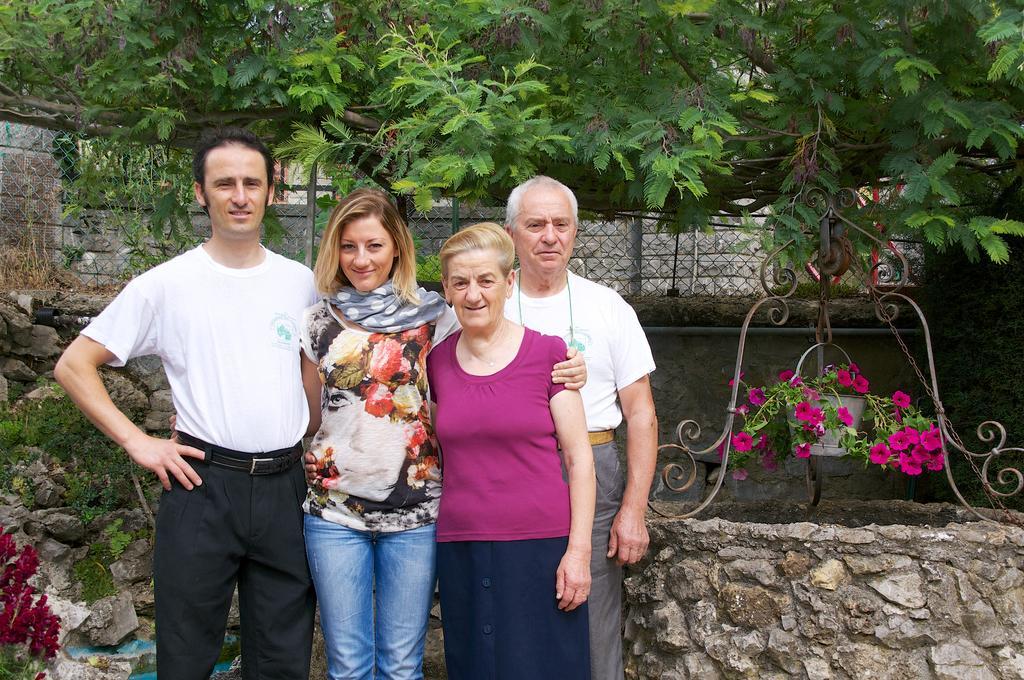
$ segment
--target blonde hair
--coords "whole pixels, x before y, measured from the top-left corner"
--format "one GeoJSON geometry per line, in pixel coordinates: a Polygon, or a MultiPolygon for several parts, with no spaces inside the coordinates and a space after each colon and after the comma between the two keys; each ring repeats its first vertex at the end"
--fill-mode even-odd
{"type": "Polygon", "coordinates": [[[335,206],[329,217],[314,269],[315,282],[320,294],[333,295],[342,287],[351,285],[340,265],[340,245],[344,227],[351,222],[368,217],[376,217],[394,242],[397,255],[390,274],[395,293],[400,299],[413,304],[420,304],[420,299],[417,293],[415,247],[411,233],[387,194],[380,189],[360,188],[350,193],[335,206]]]}
{"type": "Polygon", "coordinates": [[[442,278],[446,280],[448,271],[448,263],[451,258],[469,251],[480,250],[491,250],[497,255],[498,263],[503,276],[507,276],[512,271],[515,255],[514,245],[511,238],[503,228],[494,222],[482,222],[465,228],[448,238],[441,248],[439,254],[442,278]]]}

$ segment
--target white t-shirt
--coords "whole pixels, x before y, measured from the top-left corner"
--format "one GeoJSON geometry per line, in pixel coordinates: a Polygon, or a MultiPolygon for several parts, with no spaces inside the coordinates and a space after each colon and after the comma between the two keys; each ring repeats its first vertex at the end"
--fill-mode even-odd
{"type": "Polygon", "coordinates": [[[309,268],[267,250],[264,262],[254,267],[236,270],[216,263],[201,245],[135,278],[81,333],[105,346],[117,359],[110,364],[119,367],[132,357],[154,354],[161,358],[171,387],[178,429],[208,442],[231,449],[256,453],[291,447],[303,437],[308,424],[308,408],[301,380],[299,326],[303,310],[318,298],[309,268]]]}
{"type": "Polygon", "coordinates": [[[589,432],[616,428],[622,422],[622,413],[618,401],[618,391],[653,371],[655,366],[651,350],[634,310],[612,289],[569,273],[569,285],[559,293],[549,297],[533,298],[521,293],[517,280],[510,299],[505,303],[505,317],[541,333],[561,337],[570,347],[574,342],[584,355],[588,373],[587,383],[581,391],[589,432]]]}

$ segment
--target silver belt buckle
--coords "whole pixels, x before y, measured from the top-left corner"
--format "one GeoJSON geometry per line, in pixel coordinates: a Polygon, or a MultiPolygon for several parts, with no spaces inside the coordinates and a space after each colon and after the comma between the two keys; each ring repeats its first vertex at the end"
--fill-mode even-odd
{"type": "Polygon", "coordinates": [[[274,460],[271,458],[257,458],[253,457],[250,471],[250,475],[255,475],[255,469],[257,462],[267,461],[274,460]]]}

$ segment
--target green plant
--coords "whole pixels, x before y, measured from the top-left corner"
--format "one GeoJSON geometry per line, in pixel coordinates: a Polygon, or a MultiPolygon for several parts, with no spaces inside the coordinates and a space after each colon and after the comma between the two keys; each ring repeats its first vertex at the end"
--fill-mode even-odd
{"type": "MultiPolygon", "coordinates": [[[[125,453],[94,427],[71,402],[62,390],[56,390],[56,395],[39,400],[23,401],[13,405],[0,405],[0,429],[4,445],[0,447],[0,469],[8,469],[14,464],[31,458],[27,453],[30,447],[37,448],[65,469],[66,502],[87,523],[100,514],[135,504],[135,493],[131,480],[132,463],[125,453]]],[[[0,485],[4,490],[19,493],[27,498],[32,491],[30,481],[0,474],[0,485]]]]}
{"type": "Polygon", "coordinates": [[[134,540],[134,536],[129,532],[122,531],[123,520],[118,518],[105,527],[104,532],[108,541],[108,551],[112,561],[118,560],[129,544],[134,540]]]}

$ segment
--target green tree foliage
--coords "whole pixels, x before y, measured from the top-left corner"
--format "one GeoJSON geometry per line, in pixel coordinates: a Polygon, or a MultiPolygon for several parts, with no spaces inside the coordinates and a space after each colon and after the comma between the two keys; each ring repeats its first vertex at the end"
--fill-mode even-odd
{"type": "Polygon", "coordinates": [[[600,212],[660,211],[673,229],[700,227],[711,217],[770,212],[777,239],[795,238],[806,249],[798,228],[814,218],[797,198],[808,188],[879,188],[883,201],[864,208],[861,223],[883,222],[891,233],[919,235],[941,249],[954,244],[972,257],[1004,262],[1009,254],[1005,235],[1024,235],[1022,222],[979,211],[963,197],[993,180],[1005,187],[1017,176],[1024,80],[1024,2],[968,0],[680,0],[510,0],[319,2],[144,2],[140,0],[21,0],[0,5],[0,117],[69,130],[186,145],[206,124],[254,124],[302,162],[349,163],[375,182],[411,196],[421,209],[441,195],[472,199],[501,197],[512,184],[537,171],[559,177],[578,189],[583,207],[600,212]]]}

